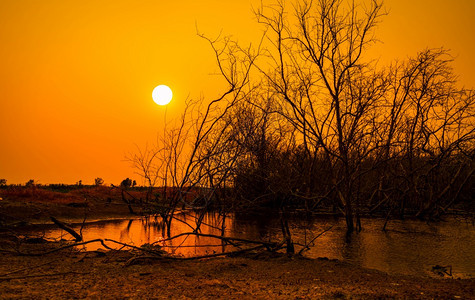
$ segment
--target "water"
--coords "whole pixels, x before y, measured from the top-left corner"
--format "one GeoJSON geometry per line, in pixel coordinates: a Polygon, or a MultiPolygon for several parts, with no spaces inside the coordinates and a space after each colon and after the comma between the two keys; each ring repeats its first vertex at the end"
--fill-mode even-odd
{"type": "MultiPolygon", "coordinates": [[[[312,258],[323,257],[345,261],[367,268],[377,269],[392,274],[402,274],[424,276],[431,275],[430,269],[435,265],[452,266],[454,278],[472,278],[475,273],[475,226],[469,221],[451,219],[444,222],[434,223],[412,220],[401,221],[397,220],[390,221],[385,232],[381,230],[385,220],[375,219],[362,219],[363,231],[347,236],[344,220],[336,220],[332,218],[315,218],[310,220],[294,220],[291,224],[291,230],[294,243],[307,244],[317,235],[326,229],[333,228],[316,239],[305,255],[312,258]]],[[[185,236],[169,241],[163,241],[165,236],[160,218],[144,218],[140,219],[101,221],[87,224],[82,231],[84,240],[106,238],[137,246],[155,243],[163,246],[166,251],[183,256],[196,256],[234,250],[232,246],[224,245],[217,239],[210,237],[185,236]]],[[[278,220],[270,217],[242,218],[227,216],[225,223],[225,235],[261,241],[281,241],[282,237],[278,220]]],[[[191,232],[196,222],[195,215],[188,213],[176,215],[170,232],[172,236],[185,232],[191,232]]],[[[216,214],[209,213],[204,217],[201,233],[217,235],[221,234],[222,219],[216,214]]],[[[45,229],[46,236],[52,238],[71,238],[65,231],[55,228],[45,229]]],[[[98,242],[84,246],[87,250],[94,250],[102,247],[98,242]]],[[[108,241],[109,246],[118,248],[121,246],[108,241]]],[[[79,231],[79,225],[73,228],[79,231]]],[[[296,246],[297,251],[302,247],[296,246]]]]}

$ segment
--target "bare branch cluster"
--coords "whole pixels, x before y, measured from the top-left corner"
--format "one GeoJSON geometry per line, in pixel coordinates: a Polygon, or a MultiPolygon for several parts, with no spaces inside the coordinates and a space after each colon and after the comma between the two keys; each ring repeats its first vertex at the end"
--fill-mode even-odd
{"type": "MultiPolygon", "coordinates": [[[[211,101],[188,102],[178,126],[166,132],[156,146],[139,151],[129,158],[150,188],[150,197],[155,186],[162,186],[162,193],[151,200],[160,203],[158,211],[168,225],[179,207],[197,209],[203,212],[218,208],[224,219],[231,210],[275,208],[281,217],[282,231],[289,252],[294,251],[288,223],[289,215],[295,208],[303,208],[308,212],[330,209],[345,216],[348,230],[361,229],[361,214],[383,213],[386,217],[410,215],[433,218],[441,215],[456,204],[471,203],[470,191],[474,185],[475,126],[475,94],[473,90],[459,88],[451,66],[452,59],[445,49],[425,49],[412,58],[381,68],[366,58],[366,49],[376,41],[375,30],[384,14],[382,0],[371,0],[367,6],[340,0],[303,0],[289,8],[282,1],[256,9],[257,22],[265,28],[263,38],[257,47],[243,47],[228,37],[214,39],[198,34],[212,46],[219,72],[227,87],[222,95],[211,101]]],[[[193,230],[198,233],[201,220],[193,230]]]]}

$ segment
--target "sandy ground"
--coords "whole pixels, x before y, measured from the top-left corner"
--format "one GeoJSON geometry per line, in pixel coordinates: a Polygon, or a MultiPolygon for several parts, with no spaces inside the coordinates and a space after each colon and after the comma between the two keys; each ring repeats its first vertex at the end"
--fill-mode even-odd
{"type": "MultiPolygon", "coordinates": [[[[140,253],[129,251],[89,252],[68,249],[41,256],[21,256],[4,252],[0,254],[0,299],[146,299],[161,298],[186,299],[190,298],[219,299],[377,299],[385,298],[424,299],[474,299],[474,279],[440,279],[390,275],[378,271],[359,268],[343,262],[319,259],[313,260],[297,257],[265,253],[252,253],[245,256],[192,260],[150,259],[136,259],[140,253]]],[[[44,251],[58,245],[33,245],[35,252],[44,251]]],[[[29,246],[22,245],[22,252],[30,251],[29,246]]],[[[9,242],[4,242],[1,248],[6,249],[9,242]]],[[[10,244],[10,250],[17,246],[10,244]]]]}

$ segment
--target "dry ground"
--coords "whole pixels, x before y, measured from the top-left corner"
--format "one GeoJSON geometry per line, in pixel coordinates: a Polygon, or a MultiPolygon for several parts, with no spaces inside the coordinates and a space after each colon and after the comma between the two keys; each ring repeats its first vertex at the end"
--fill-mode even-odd
{"type": "Polygon", "coordinates": [[[252,254],[245,257],[232,257],[182,261],[163,259],[130,260],[138,254],[126,251],[116,251],[104,253],[90,252],[86,253],[73,250],[64,251],[37,257],[16,255],[4,253],[0,255],[0,299],[136,299],[166,298],[251,299],[318,299],[322,298],[361,299],[401,298],[410,299],[474,299],[474,280],[439,279],[389,275],[378,271],[359,268],[339,261],[315,260],[294,257],[290,258],[284,255],[252,254]]]}

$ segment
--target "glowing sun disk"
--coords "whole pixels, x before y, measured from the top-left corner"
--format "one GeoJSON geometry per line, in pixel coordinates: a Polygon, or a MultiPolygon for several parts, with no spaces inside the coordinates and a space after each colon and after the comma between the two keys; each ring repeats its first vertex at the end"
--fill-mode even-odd
{"type": "Polygon", "coordinates": [[[172,99],[173,95],[172,91],[168,86],[164,85],[160,85],[156,87],[155,87],[152,93],[152,97],[155,103],[159,105],[167,105],[172,99]]]}

